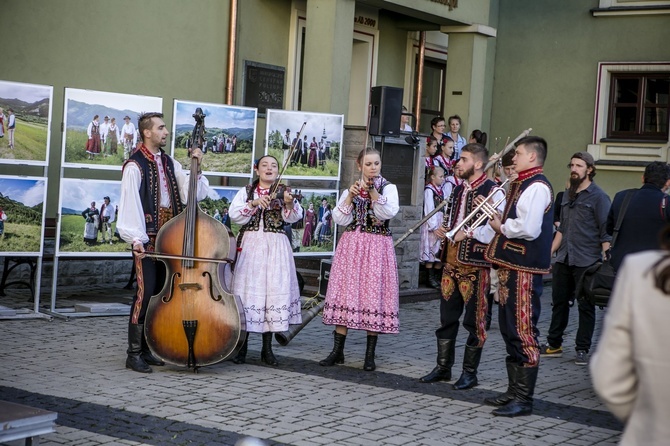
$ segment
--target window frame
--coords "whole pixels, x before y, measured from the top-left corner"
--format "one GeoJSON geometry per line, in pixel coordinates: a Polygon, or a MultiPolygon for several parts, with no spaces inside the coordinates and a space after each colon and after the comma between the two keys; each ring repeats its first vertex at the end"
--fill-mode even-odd
{"type": "Polygon", "coordinates": [[[613,141],[618,140],[639,141],[658,141],[660,142],[668,140],[668,127],[670,127],[670,103],[662,104],[649,104],[647,101],[647,95],[649,82],[654,79],[659,79],[670,80],[670,73],[656,72],[610,72],[610,90],[608,103],[607,116],[606,139],[613,141]],[[664,108],[666,117],[665,128],[665,132],[647,132],[644,130],[646,116],[645,111],[650,105],[656,108],[664,108]],[[617,102],[617,83],[622,80],[637,80],[637,99],[635,103],[617,102]],[[633,131],[624,131],[614,129],[614,120],[616,115],[616,111],[625,108],[635,108],[635,122],[633,131]]]}

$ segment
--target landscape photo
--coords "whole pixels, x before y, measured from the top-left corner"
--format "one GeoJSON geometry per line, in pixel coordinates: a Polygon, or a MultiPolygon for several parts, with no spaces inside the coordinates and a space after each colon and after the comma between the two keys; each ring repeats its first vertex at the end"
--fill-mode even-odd
{"type": "Polygon", "coordinates": [[[332,210],[336,206],[339,196],[337,190],[319,189],[312,189],[298,190],[292,188],[294,193],[300,194],[300,202],[304,211],[302,220],[292,224],[292,233],[291,242],[295,256],[302,256],[334,254],[337,226],[332,219],[332,210]]]}
{"type": "Polygon", "coordinates": [[[339,180],[342,152],[343,130],[343,115],[296,111],[274,110],[267,110],[266,148],[264,153],[274,156],[279,162],[281,172],[282,166],[286,166],[282,178],[293,179],[304,178],[322,180],[339,180]]]}
{"type": "Polygon", "coordinates": [[[186,169],[190,169],[190,150],[194,147],[200,148],[204,153],[201,169],[205,174],[212,175],[236,177],[251,177],[252,170],[256,128],[257,109],[253,108],[207,103],[175,100],[174,105],[172,155],[186,169]],[[199,109],[198,120],[204,120],[204,130],[202,135],[193,135],[196,124],[196,113],[199,109]]]}
{"type": "Polygon", "coordinates": [[[41,256],[43,251],[44,222],[45,218],[44,212],[47,186],[47,179],[39,177],[26,177],[0,176],[0,256],[41,256]]]}
{"type": "Polygon", "coordinates": [[[50,136],[50,128],[52,108],[53,87],[49,86],[5,81],[0,81],[0,162],[10,164],[46,165],[48,159],[50,136]],[[12,121],[14,128],[9,128],[12,121]]]}
{"type": "Polygon", "coordinates": [[[94,167],[99,169],[120,170],[124,161],[141,146],[141,141],[138,129],[138,117],[143,112],[162,112],[162,98],[127,94],[66,88],[64,103],[64,132],[62,144],[62,162],[64,167],[94,167]]]}
{"type": "Polygon", "coordinates": [[[112,256],[131,257],[130,245],[122,240],[116,231],[117,211],[120,197],[121,181],[82,179],[62,178],[60,188],[59,217],[57,229],[56,254],[60,256],[112,256]]]}

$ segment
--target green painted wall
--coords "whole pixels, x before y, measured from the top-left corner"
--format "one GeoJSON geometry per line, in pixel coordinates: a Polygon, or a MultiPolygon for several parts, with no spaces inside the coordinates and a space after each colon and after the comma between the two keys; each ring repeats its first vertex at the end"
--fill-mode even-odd
{"type": "MultiPolygon", "coordinates": [[[[491,137],[515,137],[524,129],[533,127],[533,134],[546,137],[549,149],[546,171],[555,188],[560,189],[568,177],[567,164],[572,153],[585,150],[592,139],[598,62],[607,61],[670,61],[670,20],[668,15],[611,17],[593,17],[589,9],[599,6],[598,0],[500,0],[500,9],[493,100],[491,137]]],[[[640,185],[640,172],[616,172],[600,170],[595,181],[612,196],[617,190],[640,185]]]]}
{"type": "MultiPolygon", "coordinates": [[[[386,86],[390,86],[402,88],[404,84],[407,42],[408,36],[407,31],[399,28],[396,19],[390,14],[380,11],[378,28],[379,34],[377,79],[375,85],[386,86]]],[[[411,104],[412,102],[405,91],[405,102],[411,104]]]]}
{"type": "MultiPolygon", "coordinates": [[[[170,129],[174,99],[224,103],[225,96],[228,44],[229,2],[220,0],[200,0],[188,2],[181,0],[115,0],[106,2],[85,0],[1,0],[0,29],[12,44],[3,44],[0,80],[52,85],[54,90],[48,177],[47,216],[53,217],[56,213],[62,138],[63,99],[65,87],[162,97],[165,120],[170,129]]],[[[285,66],[288,52],[288,26],[290,18],[290,1],[244,0],[239,2],[238,59],[233,103],[241,105],[244,59],[276,65],[285,66]]],[[[42,175],[41,168],[0,165],[0,174],[42,175]]],[[[96,172],[91,177],[118,180],[121,172],[96,172]]],[[[262,147],[265,124],[264,120],[258,120],[257,151],[262,147]]],[[[78,172],[67,170],[65,176],[78,176],[78,172]]]]}

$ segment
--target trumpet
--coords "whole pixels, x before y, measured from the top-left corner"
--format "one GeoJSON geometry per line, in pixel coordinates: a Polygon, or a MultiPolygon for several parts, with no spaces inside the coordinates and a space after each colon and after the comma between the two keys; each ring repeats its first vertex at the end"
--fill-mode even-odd
{"type": "Polygon", "coordinates": [[[452,244],[454,241],[454,236],[461,230],[468,232],[472,231],[486,222],[497,212],[497,208],[502,204],[505,199],[505,191],[504,186],[510,181],[507,179],[501,184],[493,188],[485,199],[477,206],[462,221],[449,231],[447,232],[446,236],[452,244]],[[492,204],[488,202],[500,191],[504,196],[492,204]]]}

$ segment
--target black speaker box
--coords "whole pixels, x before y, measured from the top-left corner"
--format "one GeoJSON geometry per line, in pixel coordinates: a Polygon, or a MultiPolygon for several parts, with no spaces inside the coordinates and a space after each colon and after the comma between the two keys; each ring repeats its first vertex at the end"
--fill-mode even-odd
{"type": "Polygon", "coordinates": [[[320,297],[325,297],[327,292],[328,285],[330,272],[332,264],[332,259],[322,259],[320,265],[319,288],[319,293],[320,297]]]}
{"type": "Polygon", "coordinates": [[[371,96],[370,100],[371,104],[369,130],[369,135],[380,136],[399,136],[400,130],[400,123],[402,111],[403,88],[384,86],[378,86],[371,89],[371,96]]]}

